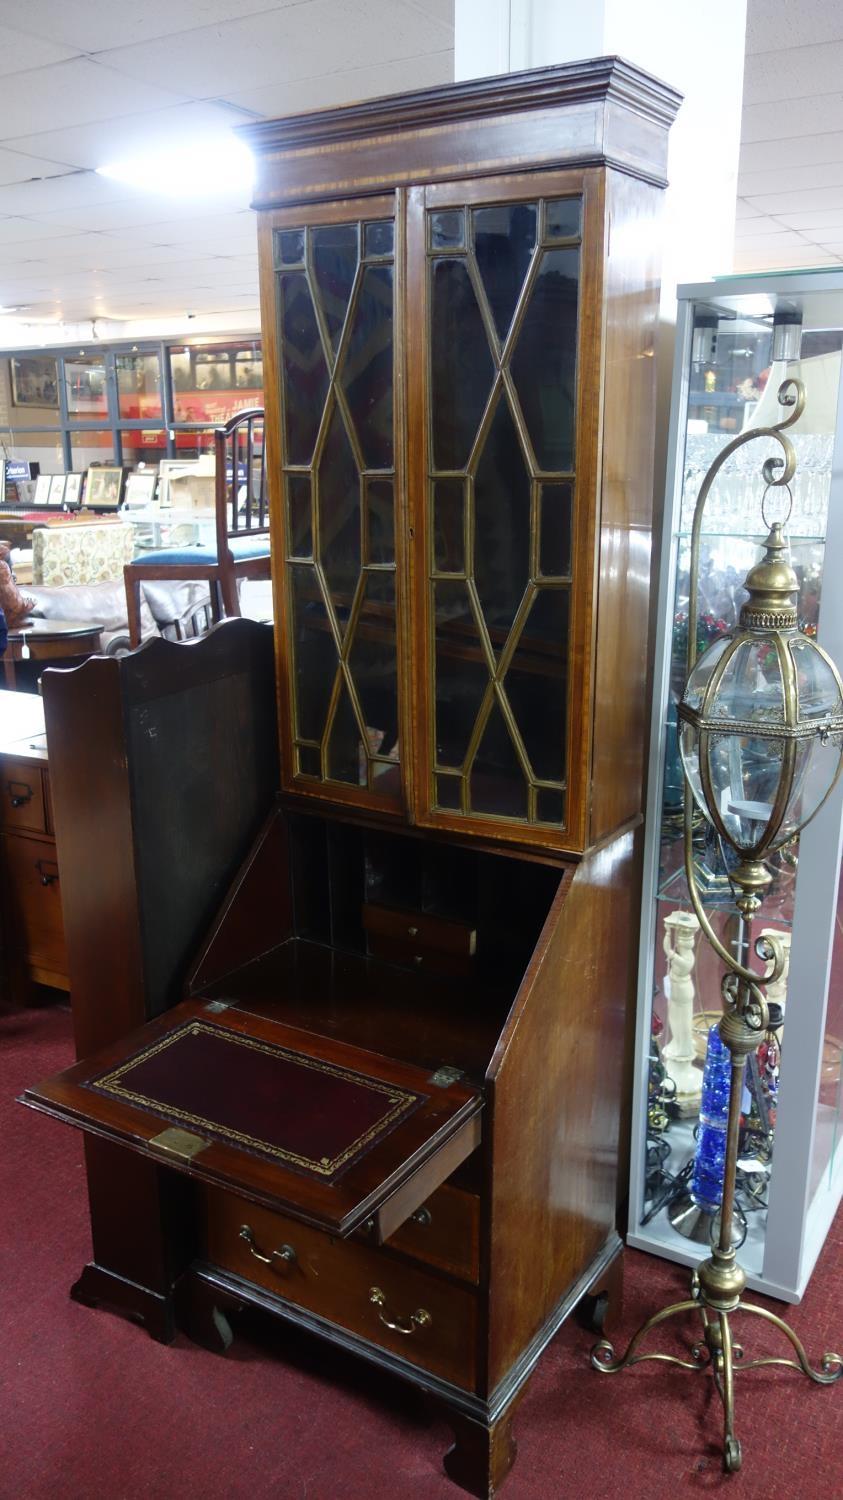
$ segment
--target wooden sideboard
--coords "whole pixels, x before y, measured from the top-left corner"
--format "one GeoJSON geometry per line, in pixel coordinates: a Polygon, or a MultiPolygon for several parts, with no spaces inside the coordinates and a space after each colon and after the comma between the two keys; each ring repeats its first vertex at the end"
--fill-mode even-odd
{"type": "Polygon", "coordinates": [[[34,695],[2,690],[0,698],[0,906],[2,1001],[15,1007],[26,1002],[34,982],[65,990],[69,989],[68,973],[42,701],[34,695]]]}

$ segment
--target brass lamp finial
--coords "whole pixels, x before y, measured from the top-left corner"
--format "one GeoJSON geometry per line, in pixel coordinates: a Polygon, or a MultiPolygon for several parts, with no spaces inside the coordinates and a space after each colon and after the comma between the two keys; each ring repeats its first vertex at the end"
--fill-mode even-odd
{"type": "Polygon", "coordinates": [[[792,599],[799,587],[795,572],[785,556],[786,545],[780,521],[773,523],[766,541],[764,558],[749,571],[744,586],[750,595],[740,612],[740,627],[744,629],[784,630],[797,628],[797,611],[792,599]]]}

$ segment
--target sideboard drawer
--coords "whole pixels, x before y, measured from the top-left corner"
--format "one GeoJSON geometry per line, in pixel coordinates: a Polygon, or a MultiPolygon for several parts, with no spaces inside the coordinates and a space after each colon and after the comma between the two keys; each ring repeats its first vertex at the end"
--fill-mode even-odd
{"type": "Polygon", "coordinates": [[[5,828],[25,830],[38,833],[47,831],[42,773],[39,767],[25,761],[17,761],[4,756],[0,762],[0,821],[5,828]]]}
{"type": "Polygon", "coordinates": [[[56,849],[53,842],[16,834],[5,834],[6,892],[11,930],[16,931],[24,959],[33,977],[46,983],[55,983],[68,973],[56,849]]]}
{"type": "Polygon", "coordinates": [[[473,1389],[475,1376],[476,1294],[356,1241],[342,1240],[252,1204],[233,1195],[209,1188],[204,1191],[205,1244],[202,1251],[209,1261],[351,1331],[464,1388],[473,1389]],[[247,1227],[250,1240],[241,1233],[247,1227]]]}
{"type": "Polygon", "coordinates": [[[443,1183],[384,1243],[389,1247],[476,1284],[479,1277],[479,1198],[443,1183]]]}

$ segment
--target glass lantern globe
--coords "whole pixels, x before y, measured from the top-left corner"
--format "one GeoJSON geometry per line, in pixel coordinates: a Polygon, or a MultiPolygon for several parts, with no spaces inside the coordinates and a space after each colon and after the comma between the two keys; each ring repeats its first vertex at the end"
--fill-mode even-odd
{"type": "Polygon", "coordinates": [[[823,805],[839,774],[843,749],[843,683],[831,659],[812,639],[799,632],[794,597],[798,579],[785,558],[781,523],[775,523],[767,540],[765,558],[749,572],[745,585],[749,595],[735,630],[712,645],[691,670],[679,708],[680,746],[684,769],[698,807],[742,860],[734,876],[739,884],[761,888],[770,878],[759,866],[770,854],[794,838],[823,805]]]}

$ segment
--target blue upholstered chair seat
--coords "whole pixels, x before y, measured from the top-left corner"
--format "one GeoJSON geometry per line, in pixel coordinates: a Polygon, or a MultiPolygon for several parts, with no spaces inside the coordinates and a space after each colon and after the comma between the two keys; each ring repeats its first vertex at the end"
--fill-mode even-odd
{"type": "MultiPolygon", "coordinates": [[[[142,554],[133,559],[132,565],[141,564],[175,566],[187,566],[215,565],[217,561],[217,545],[195,545],[197,546],[166,548],[142,554]]],[[[252,536],[247,534],[229,539],[229,547],[235,560],[247,560],[270,555],[269,536],[264,533],[252,536]]]]}

